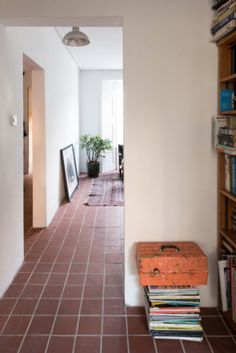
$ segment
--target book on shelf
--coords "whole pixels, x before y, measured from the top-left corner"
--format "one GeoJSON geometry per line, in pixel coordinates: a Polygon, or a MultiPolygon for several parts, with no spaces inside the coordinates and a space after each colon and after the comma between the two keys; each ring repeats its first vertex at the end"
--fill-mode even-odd
{"type": "Polygon", "coordinates": [[[227,2],[227,0],[216,0],[214,1],[213,2],[212,9],[215,10],[216,10],[227,2]]]}
{"type": "Polygon", "coordinates": [[[233,31],[236,27],[236,20],[234,19],[232,20],[226,24],[212,36],[211,41],[212,42],[217,42],[224,37],[233,31]]]}
{"type": "Polygon", "coordinates": [[[235,11],[236,11],[236,3],[234,2],[232,6],[228,7],[224,12],[217,16],[217,15],[213,18],[212,27],[213,27],[217,24],[219,23],[230,15],[235,11]]]}
{"type": "Polygon", "coordinates": [[[235,19],[236,17],[236,12],[232,11],[234,12],[232,12],[227,16],[220,21],[211,28],[211,34],[214,35],[221,29],[231,21],[235,19]]]}
{"type": "Polygon", "coordinates": [[[217,17],[224,13],[225,12],[236,3],[236,0],[228,0],[228,1],[220,6],[215,12],[215,17],[217,17]]]}
{"type": "Polygon", "coordinates": [[[232,254],[235,253],[236,255],[236,249],[235,249],[225,240],[222,241],[222,246],[224,247],[226,252],[223,254],[227,254],[225,253],[228,252],[232,254]]]}
{"type": "Polygon", "coordinates": [[[222,112],[234,110],[235,105],[234,98],[235,93],[233,89],[221,89],[220,92],[220,97],[219,101],[220,107],[220,112],[222,112]]]}
{"type": "Polygon", "coordinates": [[[225,190],[229,192],[231,191],[231,167],[230,169],[231,163],[231,156],[227,154],[224,155],[225,159],[225,190]]]}
{"type": "Polygon", "coordinates": [[[226,272],[227,265],[227,261],[225,260],[220,260],[218,261],[219,275],[220,287],[221,297],[222,311],[227,311],[228,309],[228,305],[226,292],[227,284],[226,286],[227,281],[226,272]]]}
{"type": "Polygon", "coordinates": [[[236,323],[236,266],[234,266],[232,267],[231,278],[231,295],[233,299],[232,300],[232,315],[233,321],[235,321],[236,323]]]}

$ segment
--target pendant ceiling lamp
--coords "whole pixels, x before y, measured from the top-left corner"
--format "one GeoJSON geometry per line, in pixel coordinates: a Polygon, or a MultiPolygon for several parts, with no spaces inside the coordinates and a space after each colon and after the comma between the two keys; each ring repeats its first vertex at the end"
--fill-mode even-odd
{"type": "Polygon", "coordinates": [[[63,39],[63,43],[68,46],[78,47],[80,46],[84,46],[90,43],[89,39],[88,39],[87,35],[79,30],[79,27],[73,27],[72,31],[71,31],[65,35],[63,39]]]}

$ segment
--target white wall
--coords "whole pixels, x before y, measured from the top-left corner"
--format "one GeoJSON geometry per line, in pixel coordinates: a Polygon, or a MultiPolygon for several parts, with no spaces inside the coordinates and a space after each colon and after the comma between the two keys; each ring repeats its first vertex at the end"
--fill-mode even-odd
{"type": "MultiPolygon", "coordinates": [[[[107,79],[123,79],[123,70],[81,70],[80,73],[80,136],[86,134],[96,135],[97,134],[101,134],[102,123],[101,110],[102,88],[102,80],[107,79]]],[[[86,164],[87,160],[85,151],[84,150],[80,152],[80,172],[87,172],[86,164]]]]}
{"type": "Polygon", "coordinates": [[[69,54],[62,44],[53,28],[8,28],[0,27],[1,56],[0,61],[0,144],[1,167],[0,180],[1,189],[0,224],[0,297],[6,289],[23,259],[23,80],[23,52],[44,69],[45,73],[45,104],[46,114],[45,118],[46,136],[46,154],[47,206],[47,223],[49,223],[64,196],[60,158],[60,149],[73,142],[78,149],[78,70],[69,54]],[[10,116],[13,112],[18,115],[18,126],[13,128],[10,124],[10,116]]]}
{"type": "Polygon", "coordinates": [[[136,305],[142,302],[140,289],[138,285],[134,252],[136,241],[167,240],[193,240],[199,243],[208,256],[210,264],[209,285],[203,290],[202,305],[215,305],[217,289],[216,245],[217,241],[216,216],[217,197],[216,192],[216,155],[211,149],[211,117],[216,113],[217,81],[217,53],[215,45],[210,43],[211,2],[204,0],[148,0],[144,2],[140,0],[100,0],[99,3],[93,0],[71,0],[60,2],[55,8],[53,0],[23,0],[19,8],[18,0],[10,0],[0,3],[0,12],[3,20],[13,23],[17,20],[23,23],[27,20],[33,22],[72,23],[76,16],[83,20],[83,24],[92,17],[123,16],[124,56],[124,90],[125,136],[125,252],[126,304],[136,305]]]}

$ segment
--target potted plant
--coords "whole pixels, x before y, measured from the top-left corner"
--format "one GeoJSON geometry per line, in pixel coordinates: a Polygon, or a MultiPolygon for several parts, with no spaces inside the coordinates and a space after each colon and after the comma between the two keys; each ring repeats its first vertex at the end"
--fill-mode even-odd
{"type": "Polygon", "coordinates": [[[112,150],[113,148],[111,141],[108,139],[104,139],[99,135],[92,136],[87,134],[86,134],[80,137],[81,144],[81,148],[86,150],[87,158],[87,165],[88,177],[92,177],[93,178],[98,177],[98,176],[100,169],[100,165],[99,158],[101,157],[105,157],[104,153],[107,151],[112,150]]]}

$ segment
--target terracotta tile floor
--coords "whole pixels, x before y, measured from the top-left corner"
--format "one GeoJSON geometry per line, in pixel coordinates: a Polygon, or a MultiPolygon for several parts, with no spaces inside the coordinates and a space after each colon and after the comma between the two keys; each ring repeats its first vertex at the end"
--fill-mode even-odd
{"type": "Polygon", "coordinates": [[[62,205],[48,228],[37,232],[28,233],[25,242],[25,261],[12,283],[0,301],[0,353],[231,353],[236,352],[236,337],[232,335],[215,308],[203,310],[204,341],[200,343],[164,340],[155,341],[148,334],[146,321],[143,308],[126,308],[124,304],[123,289],[123,207],[89,207],[83,205],[83,201],[86,197],[91,181],[82,177],[78,192],[74,196],[73,202],[62,205]]]}

